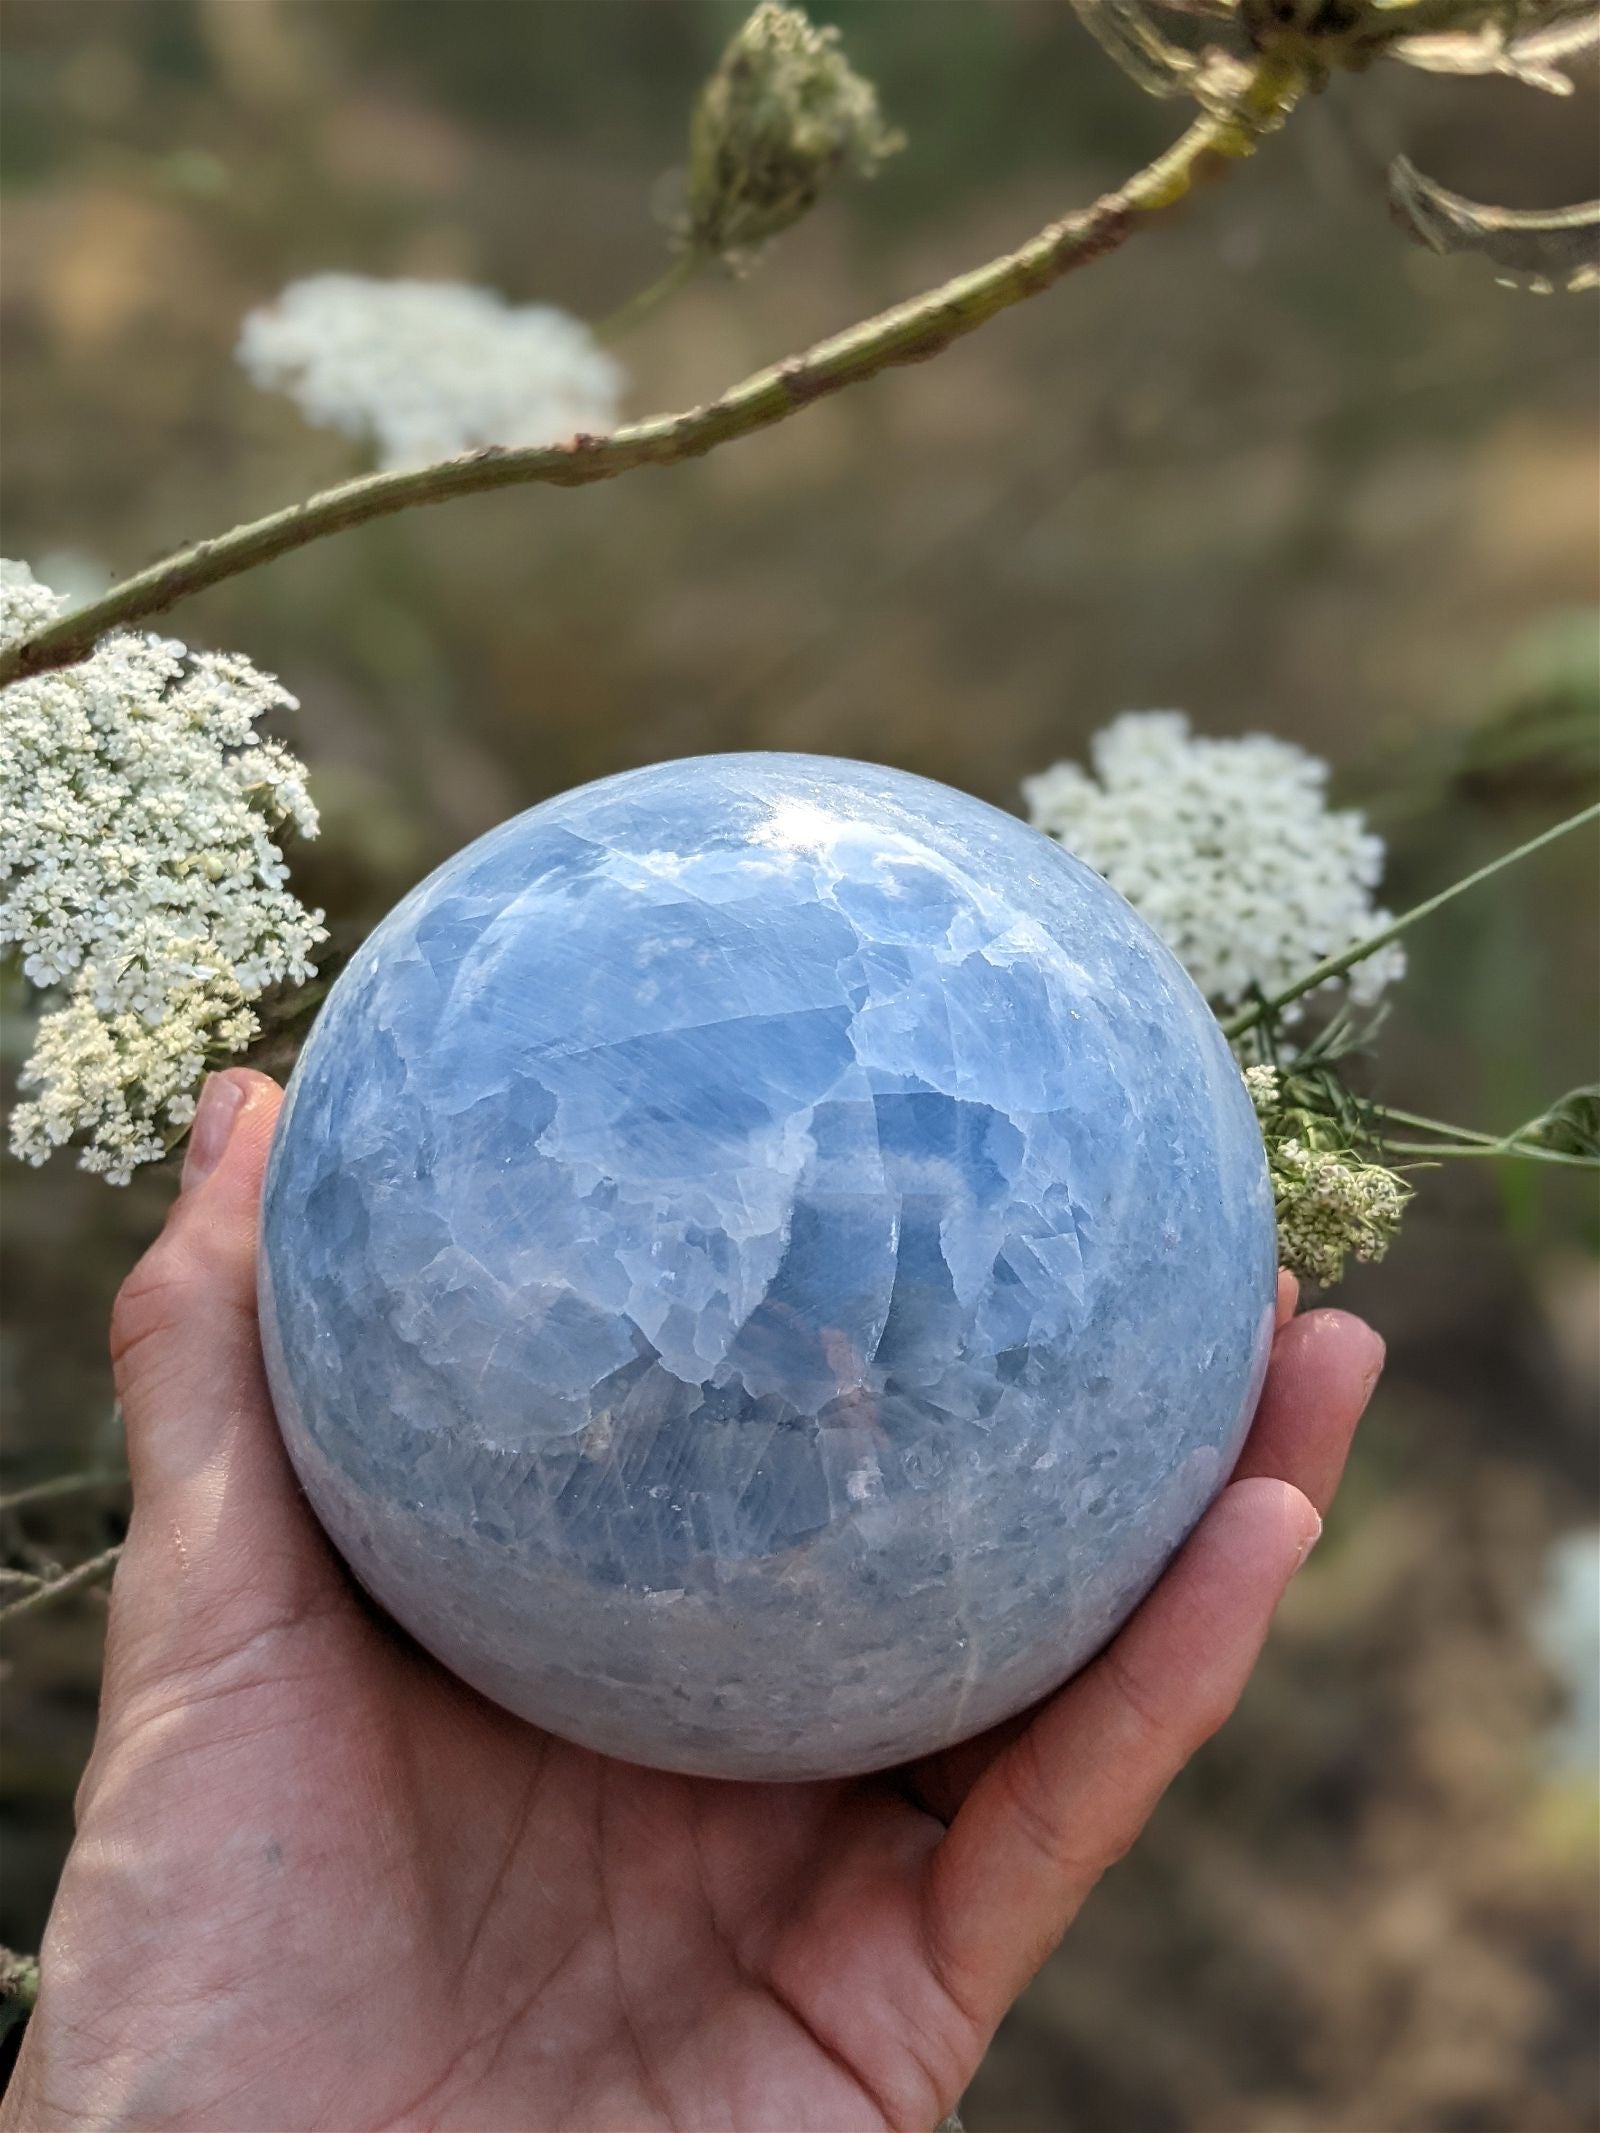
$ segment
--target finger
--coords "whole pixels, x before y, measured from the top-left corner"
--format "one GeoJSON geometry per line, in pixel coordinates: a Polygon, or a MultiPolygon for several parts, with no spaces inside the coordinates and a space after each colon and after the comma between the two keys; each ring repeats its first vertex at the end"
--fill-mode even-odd
{"type": "Polygon", "coordinates": [[[1293,1318],[1298,1305],[1299,1293],[1298,1278],[1286,1270],[1280,1270],[1277,1279],[1275,1325],[1279,1331],[1293,1318]]]}
{"type": "Polygon", "coordinates": [[[226,1437],[235,1456],[251,1454],[250,1441],[234,1446],[240,1415],[265,1401],[255,1321],[255,1244],[260,1183],[281,1093],[266,1076],[237,1070],[213,1076],[207,1083],[193,1126],[180,1195],[170,1210],[162,1233],[125,1280],[113,1308],[111,1358],[125,1423],[136,1502],[142,1510],[167,1514],[213,1480],[220,1439],[226,1437]]]}
{"type": "Polygon", "coordinates": [[[1364,1321],[1340,1310],[1320,1309],[1296,1318],[1276,1335],[1266,1385],[1234,1479],[1268,1476],[1292,1482],[1324,1515],[1334,1498],[1356,1427],[1376,1385],[1384,1360],[1384,1342],[1364,1321]]]}
{"type": "Polygon", "coordinates": [[[235,1069],[208,1081],[192,1131],[183,1187],[160,1237],[125,1281],[113,1313],[112,1354],[127,1436],[134,1499],[127,1546],[115,1585],[110,1674],[119,1679],[136,1654],[140,1671],[170,1671],[256,1635],[266,1620],[294,1615],[322,1591],[331,1565],[303,1503],[274,1421],[261,1361],[255,1301],[256,1238],[261,1181],[282,1091],[260,1074],[235,1069]]]}
{"type": "Polygon", "coordinates": [[[927,1942],[940,1975],[957,2003],[975,2017],[997,2020],[1055,1944],[1100,1875],[1129,1849],[1172,1777],[1230,1714],[1248,1678],[1279,1600],[1321,1529],[1315,1509],[1298,1488],[1261,1477],[1229,1485],[1165,1576],[1108,1650],[1054,1698],[981,1777],[930,1861],[925,1896],[927,1942]]]}

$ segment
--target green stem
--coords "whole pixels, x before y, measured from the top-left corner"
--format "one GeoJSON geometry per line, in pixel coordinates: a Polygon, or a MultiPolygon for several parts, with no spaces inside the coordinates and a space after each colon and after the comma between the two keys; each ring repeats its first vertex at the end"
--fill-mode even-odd
{"type": "Polygon", "coordinates": [[[1416,1128],[1441,1137],[1435,1141],[1380,1139],[1378,1143],[1386,1152],[1457,1159],[1469,1157],[1532,1160],[1592,1169],[1600,1166],[1593,1157],[1522,1141],[1516,1134],[1496,1136],[1377,1103],[1365,1107],[1378,1120],[1416,1128]]]}
{"type": "Polygon", "coordinates": [[[536,482],[571,487],[593,484],[641,466],[676,464],[786,420],[815,401],[869,379],[892,366],[926,360],[1003,311],[1041,293],[1066,274],[1118,249],[1151,215],[1183,198],[1204,168],[1246,155],[1294,106],[1304,88],[1304,74],[1285,61],[1264,56],[1252,70],[1231,110],[1206,112],[1173,146],[1119,189],[1048,227],[1019,248],[740,382],[708,405],[628,425],[607,436],[578,435],[558,445],[522,449],[490,447],[438,465],[362,477],[164,559],[0,653],[0,686],[80,661],[106,632],[162,613],[186,597],[318,540],[386,515],[483,491],[536,482]]]}
{"type": "Polygon", "coordinates": [[[1495,1136],[1386,1105],[1373,1104],[1368,1107],[1375,1116],[1385,1121],[1420,1129],[1454,1141],[1473,1142],[1489,1147],[1501,1146],[1500,1140],[1495,1136]]]}
{"type": "Polygon", "coordinates": [[[1231,1040],[1280,1013],[1283,1008],[1329,980],[1342,975],[1461,894],[1576,829],[1600,817],[1600,803],[1596,803],[1572,815],[1536,837],[1507,852],[1391,921],[1382,929],[1334,955],[1325,958],[1280,993],[1246,1007],[1221,1023],[1224,1033],[1231,1040]]]}
{"type": "Polygon", "coordinates": [[[1600,1161],[1591,1157],[1542,1148],[1514,1141],[1484,1143],[1414,1142],[1383,1139],[1378,1144],[1385,1152],[1451,1159],[1492,1159],[1536,1161],[1592,1170],[1600,1167],[1600,1161]]]}
{"type": "Polygon", "coordinates": [[[6,1623],[22,1615],[43,1609],[71,1595],[99,1584],[112,1574],[122,1553],[123,1544],[119,1543],[0,1608],[0,1623],[6,1623]]]}
{"type": "Polygon", "coordinates": [[[593,327],[594,338],[609,345],[623,337],[695,276],[704,262],[704,254],[693,248],[678,254],[663,273],[593,327]]]}
{"type": "Polygon", "coordinates": [[[126,1470],[106,1469],[65,1475],[31,1485],[0,1497],[0,1514],[12,1512],[24,1506],[98,1489],[124,1486],[129,1478],[126,1470]]]}

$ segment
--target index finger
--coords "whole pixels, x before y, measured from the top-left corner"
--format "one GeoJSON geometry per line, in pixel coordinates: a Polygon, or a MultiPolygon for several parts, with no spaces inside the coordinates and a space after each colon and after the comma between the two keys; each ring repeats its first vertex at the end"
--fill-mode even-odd
{"type": "Polygon", "coordinates": [[[1326,1512],[1336,1492],[1355,1431],[1382,1371],[1386,1347],[1378,1334],[1362,1320],[1340,1309],[1317,1309],[1290,1321],[1275,1335],[1269,1372],[1251,1430],[1232,1478],[1267,1477],[1289,1481],[1309,1498],[1320,1514],[1326,1512]]]}

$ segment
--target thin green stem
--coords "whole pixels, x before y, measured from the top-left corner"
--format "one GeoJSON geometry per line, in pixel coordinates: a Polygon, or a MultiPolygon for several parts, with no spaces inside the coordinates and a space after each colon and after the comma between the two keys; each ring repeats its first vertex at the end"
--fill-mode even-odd
{"type": "Polygon", "coordinates": [[[95,1490],[124,1486],[129,1480],[127,1472],[121,1469],[106,1469],[63,1475],[25,1487],[0,1497],[0,1514],[12,1512],[26,1506],[95,1490]]]}
{"type": "Polygon", "coordinates": [[[607,436],[578,435],[558,445],[523,449],[490,447],[432,467],[367,475],[162,560],[0,653],[0,686],[86,658],[101,635],[166,611],[184,598],[311,543],[380,517],[478,492],[534,482],[570,487],[600,482],[640,466],[676,464],[783,421],[816,401],[899,365],[926,360],[1008,308],[1039,294],[1066,274],[1116,250],[1156,212],[1183,198],[1203,170],[1248,154],[1297,102],[1306,81],[1302,70],[1283,60],[1264,56],[1251,71],[1229,111],[1206,111],[1172,147],[1116,191],[1049,226],[1019,248],[750,377],[706,405],[628,425],[607,436]]]}
{"type": "Polygon", "coordinates": [[[1595,1158],[1569,1151],[1551,1149],[1520,1139],[1518,1133],[1497,1136],[1375,1102],[1365,1107],[1377,1121],[1408,1126],[1440,1137],[1436,1140],[1423,1141],[1380,1138],[1378,1145],[1389,1153],[1450,1158],[1494,1158],[1538,1161],[1591,1169],[1600,1167],[1595,1158]]]}
{"type": "Polygon", "coordinates": [[[1373,1104],[1368,1107],[1375,1116],[1381,1120],[1426,1131],[1454,1141],[1473,1142],[1492,1148],[1502,1145],[1498,1137],[1385,1105],[1373,1104]]]}
{"type": "Polygon", "coordinates": [[[122,1553],[123,1543],[118,1543],[99,1555],[77,1565],[34,1590],[0,1607],[0,1625],[23,1615],[41,1610],[81,1591],[89,1589],[110,1577],[122,1553]]]}
{"type": "Polygon", "coordinates": [[[595,338],[609,345],[622,338],[696,276],[704,262],[705,255],[696,249],[688,249],[676,255],[665,271],[592,328],[595,338]]]}
{"type": "Polygon", "coordinates": [[[1513,1140],[1489,1143],[1414,1142],[1383,1139],[1378,1144],[1387,1153],[1454,1159],[1493,1159],[1534,1161],[1593,1170],[1600,1168],[1600,1162],[1591,1157],[1542,1148],[1513,1140]]]}
{"type": "Polygon", "coordinates": [[[1576,829],[1600,817],[1600,803],[1595,803],[1492,861],[1399,916],[1378,931],[1334,955],[1326,957],[1280,993],[1245,1007],[1221,1024],[1230,1041],[1279,1013],[1283,1008],[1333,978],[1339,977],[1455,898],[1576,829]]]}

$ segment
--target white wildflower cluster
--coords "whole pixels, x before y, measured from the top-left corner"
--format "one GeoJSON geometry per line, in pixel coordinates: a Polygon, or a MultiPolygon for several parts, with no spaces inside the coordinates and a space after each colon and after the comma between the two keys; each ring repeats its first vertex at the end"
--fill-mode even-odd
{"type": "Polygon", "coordinates": [[[308,421],[374,446],[380,466],[391,469],[419,466],[486,446],[539,446],[615,427],[625,373],[581,322],[550,306],[513,307],[492,290],[450,283],[326,273],[290,284],[271,307],[254,311],[243,322],[237,357],[257,386],[288,392],[308,421]]]}
{"type": "MultiPolygon", "coordinates": [[[[1234,1008],[1258,988],[1269,996],[1285,988],[1317,962],[1383,926],[1390,914],[1374,906],[1372,892],[1381,875],[1385,848],[1357,812],[1327,808],[1328,765],[1296,746],[1263,734],[1216,740],[1192,735],[1187,718],[1176,712],[1125,713],[1093,738],[1093,774],[1066,762],[1024,782],[1030,818],[1107,878],[1161,934],[1214,1007],[1234,1008]]],[[[1405,969],[1403,952],[1392,943],[1355,967],[1346,981],[1356,1004],[1370,1004],[1405,969]]]]}
{"type": "Polygon", "coordinates": [[[1259,1118],[1266,1120],[1278,1109],[1281,1101],[1281,1075],[1278,1067],[1268,1064],[1247,1065],[1243,1070],[1243,1080],[1259,1118]]]}
{"type": "MultiPolygon", "coordinates": [[[[86,1141],[81,1166],[123,1183],[137,1165],[158,1158],[194,1111],[194,1088],[208,1065],[241,1049],[258,1029],[249,1003],[275,982],[309,977],[322,919],[295,899],[275,836],[285,825],[308,837],[318,828],[302,765],[277,743],[257,736],[255,721],[295,700],[239,655],[197,654],[155,635],[126,633],[106,638],[83,664],[14,683],[0,693],[0,946],[18,951],[26,978],[58,997],[44,1012],[21,1088],[36,1092],[13,1113],[12,1146],[35,1164],[75,1136],[86,1141]]],[[[31,633],[66,605],[20,564],[0,564],[0,643],[31,633]]]]}
{"type": "Polygon", "coordinates": [[[1370,1163],[1345,1147],[1317,1145],[1332,1136],[1328,1123],[1297,1107],[1279,1069],[1269,1064],[1245,1067],[1244,1080],[1262,1127],[1275,1203],[1280,1265],[1317,1286],[1331,1286],[1342,1278],[1347,1255],[1365,1263],[1382,1260],[1395,1236],[1412,1193],[1402,1179],[1380,1164],[1370,1163]]]}

